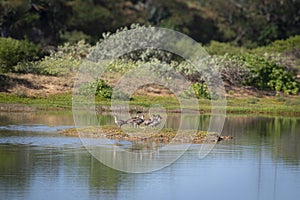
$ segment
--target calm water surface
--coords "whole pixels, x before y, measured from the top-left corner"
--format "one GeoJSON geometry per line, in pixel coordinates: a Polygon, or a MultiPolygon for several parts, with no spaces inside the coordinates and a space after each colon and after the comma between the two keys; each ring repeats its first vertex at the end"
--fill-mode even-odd
{"type": "MultiPolygon", "coordinates": [[[[300,145],[300,119],[294,118],[231,116],[227,117],[223,135],[232,135],[235,139],[219,143],[209,155],[202,160],[197,157],[200,145],[194,145],[175,163],[161,170],[152,173],[140,174],[130,174],[110,169],[99,162],[88,153],[78,138],[60,136],[56,131],[74,126],[71,114],[51,113],[32,114],[0,113],[0,199],[34,199],[38,200],[45,199],[171,199],[229,199],[233,200],[248,199],[300,199],[300,145]]],[[[166,127],[176,127],[179,117],[175,115],[167,119],[166,127]]],[[[198,118],[205,129],[209,121],[209,116],[202,116],[198,118]]],[[[108,124],[113,124],[112,117],[101,116],[100,120],[108,124]]]]}

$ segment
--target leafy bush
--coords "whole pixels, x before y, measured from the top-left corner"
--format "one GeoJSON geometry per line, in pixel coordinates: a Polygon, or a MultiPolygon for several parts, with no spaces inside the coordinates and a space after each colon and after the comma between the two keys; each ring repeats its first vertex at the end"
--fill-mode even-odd
{"type": "Polygon", "coordinates": [[[282,92],[286,94],[297,94],[299,90],[299,84],[296,80],[294,72],[282,66],[275,63],[275,62],[256,55],[248,54],[244,54],[246,55],[240,56],[241,61],[247,65],[250,70],[251,76],[250,75],[247,81],[247,84],[254,86],[262,90],[270,89],[278,92],[282,92]]]}
{"type": "Polygon", "coordinates": [[[269,77],[270,77],[270,81],[268,82],[268,86],[278,92],[281,91],[285,93],[286,94],[297,94],[299,90],[299,83],[296,81],[294,76],[283,68],[276,68],[278,69],[273,68],[272,71],[272,72],[269,77]]]}
{"type": "Polygon", "coordinates": [[[84,95],[90,95],[94,94],[101,97],[106,98],[111,98],[113,90],[111,86],[107,84],[107,82],[101,79],[97,79],[91,82],[84,83],[79,89],[79,94],[84,95]]]}
{"type": "Polygon", "coordinates": [[[0,40],[0,71],[5,72],[14,72],[14,68],[11,68],[19,63],[20,63],[28,61],[32,61],[35,60],[39,58],[41,54],[41,50],[40,46],[33,44],[26,40],[17,40],[10,38],[5,38],[1,37],[0,40]]]}
{"type": "Polygon", "coordinates": [[[245,62],[241,61],[240,56],[234,55],[230,55],[226,54],[222,56],[213,56],[212,58],[212,62],[215,63],[223,80],[227,82],[232,85],[236,85],[238,86],[244,84],[249,78],[250,75],[251,77],[250,69],[246,66],[245,62]]]}
{"type": "Polygon", "coordinates": [[[14,67],[14,72],[29,73],[40,74],[44,75],[59,76],[67,75],[68,74],[79,68],[80,64],[82,63],[82,59],[86,57],[89,51],[90,46],[83,41],[79,41],[78,43],[72,45],[68,43],[58,47],[58,50],[45,57],[38,61],[33,62],[21,63],[14,67]]]}
{"type": "Polygon", "coordinates": [[[163,62],[169,62],[173,59],[173,55],[171,53],[158,49],[146,48],[148,49],[139,49],[135,50],[138,46],[137,43],[131,42],[133,43],[128,43],[128,41],[142,41],[146,42],[155,46],[156,43],[160,43],[166,37],[165,33],[159,32],[156,34],[145,34],[147,26],[137,24],[133,24],[129,27],[124,27],[119,29],[114,33],[107,32],[102,34],[102,38],[90,56],[90,60],[91,59],[96,61],[100,59],[107,60],[105,59],[118,58],[122,59],[129,61],[142,61],[147,62],[153,59],[157,59],[163,62]],[[109,45],[101,45],[102,41],[104,43],[110,41],[109,45]],[[128,53],[125,51],[126,49],[130,49],[134,51],[128,53]],[[119,55],[120,52],[124,52],[124,55],[119,55]],[[129,30],[136,30],[131,32],[126,32],[129,30]]]}
{"type": "Polygon", "coordinates": [[[211,99],[213,95],[211,95],[210,91],[209,91],[206,83],[200,83],[198,82],[194,84],[193,83],[192,87],[195,93],[195,94],[198,98],[202,98],[211,99]]]}
{"type": "Polygon", "coordinates": [[[208,87],[206,83],[204,82],[199,82],[192,84],[189,90],[188,90],[183,93],[183,97],[187,98],[192,97],[196,97],[200,99],[202,98],[207,99],[211,99],[213,95],[211,95],[210,90],[209,92],[208,87]]]}
{"type": "Polygon", "coordinates": [[[132,69],[136,68],[138,64],[137,63],[133,61],[129,61],[122,59],[118,59],[113,61],[108,65],[107,71],[114,72],[125,73],[132,69]]]}
{"type": "Polygon", "coordinates": [[[120,100],[129,100],[129,95],[119,90],[115,90],[114,92],[112,85],[111,87],[105,80],[99,79],[95,79],[94,81],[85,83],[79,88],[79,94],[84,95],[93,95],[93,94],[99,97],[105,98],[109,99],[112,98],[120,100]]]}
{"type": "Polygon", "coordinates": [[[266,46],[257,48],[252,51],[254,53],[262,55],[267,52],[270,53],[283,53],[295,51],[300,49],[300,35],[295,35],[297,36],[293,36],[285,40],[277,40],[266,46]]]}
{"type": "Polygon", "coordinates": [[[261,90],[272,90],[278,92],[276,93],[282,92],[286,94],[297,94],[299,90],[299,84],[296,80],[295,70],[290,63],[280,56],[273,56],[271,57],[267,55],[263,56],[253,55],[255,54],[244,53],[246,54],[234,55],[230,55],[226,54],[222,56],[212,56],[212,62],[216,64],[223,79],[225,81],[233,85],[248,85],[253,86],[261,90]]]}

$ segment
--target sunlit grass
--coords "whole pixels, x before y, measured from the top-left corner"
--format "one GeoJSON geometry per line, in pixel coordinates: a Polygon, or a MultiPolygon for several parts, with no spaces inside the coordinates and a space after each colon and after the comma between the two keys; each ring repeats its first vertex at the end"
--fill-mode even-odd
{"type": "MultiPolygon", "coordinates": [[[[279,115],[300,116],[300,96],[290,96],[288,97],[277,97],[257,98],[253,97],[247,98],[227,98],[227,105],[226,110],[228,114],[266,114],[279,115]]],[[[147,109],[156,106],[160,106],[171,112],[177,112],[181,109],[200,110],[201,112],[208,113],[211,111],[211,101],[206,99],[200,99],[198,105],[190,104],[188,102],[181,105],[176,97],[154,96],[133,96],[129,102],[123,101],[119,101],[120,105],[129,104],[130,109],[135,108],[143,108],[147,109]]],[[[46,97],[22,97],[12,94],[0,93],[0,104],[5,105],[18,104],[35,107],[41,110],[50,110],[61,109],[72,110],[72,94],[70,93],[50,95],[46,97]]],[[[111,100],[95,97],[95,103],[96,107],[111,107],[111,100]]]]}

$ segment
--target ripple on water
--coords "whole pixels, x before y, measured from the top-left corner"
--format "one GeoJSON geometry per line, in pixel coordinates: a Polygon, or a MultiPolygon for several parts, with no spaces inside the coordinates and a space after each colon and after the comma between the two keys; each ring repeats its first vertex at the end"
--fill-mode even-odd
{"type": "Polygon", "coordinates": [[[76,126],[50,126],[39,124],[31,124],[29,125],[23,124],[21,125],[14,125],[0,126],[0,130],[14,131],[18,131],[35,132],[46,132],[48,133],[53,132],[57,132],[66,129],[70,128],[74,128],[76,126]]]}

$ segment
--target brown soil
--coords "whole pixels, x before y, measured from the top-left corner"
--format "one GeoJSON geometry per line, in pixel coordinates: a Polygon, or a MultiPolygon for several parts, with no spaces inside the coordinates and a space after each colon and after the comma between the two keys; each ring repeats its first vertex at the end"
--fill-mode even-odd
{"type": "MultiPolygon", "coordinates": [[[[3,92],[15,94],[19,96],[26,96],[30,97],[41,96],[47,96],[52,94],[56,94],[70,92],[72,91],[75,76],[61,77],[45,76],[41,75],[27,74],[8,74],[6,75],[0,75],[0,92],[3,92]]],[[[260,97],[273,96],[276,94],[274,92],[270,92],[260,91],[252,87],[238,86],[232,86],[228,84],[225,84],[226,96],[229,97],[244,97],[253,96],[260,97]]],[[[173,96],[174,94],[168,89],[158,85],[151,84],[139,89],[133,94],[138,95],[161,96],[173,96]]],[[[120,77],[120,75],[116,74],[112,74],[105,77],[107,78],[109,84],[114,85],[116,84],[120,77]]]]}
{"type": "Polygon", "coordinates": [[[259,90],[256,88],[249,86],[233,86],[226,83],[225,84],[226,97],[262,97],[275,96],[276,94],[275,92],[269,91],[263,91],[259,90]]]}
{"type": "Polygon", "coordinates": [[[0,92],[12,93],[21,96],[26,96],[30,97],[39,96],[47,96],[51,94],[55,94],[68,92],[72,91],[73,84],[74,80],[72,77],[58,77],[48,76],[29,74],[9,74],[5,75],[1,75],[0,80],[0,92]]]}

